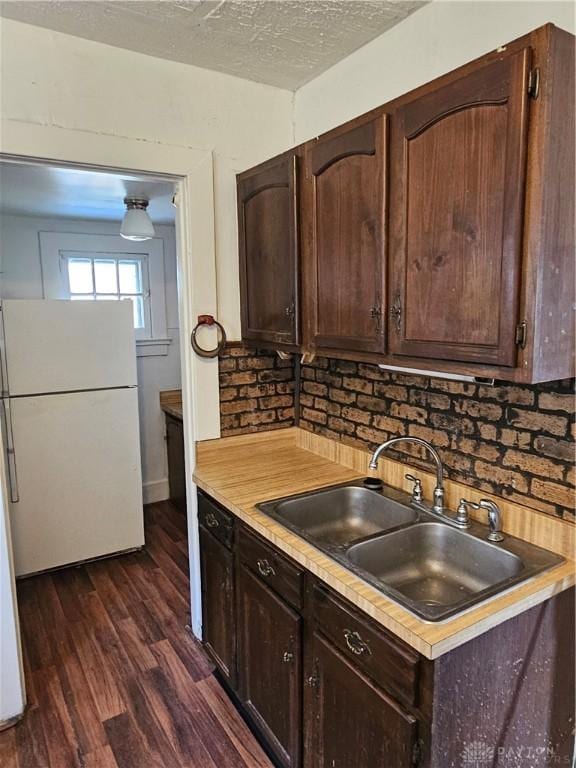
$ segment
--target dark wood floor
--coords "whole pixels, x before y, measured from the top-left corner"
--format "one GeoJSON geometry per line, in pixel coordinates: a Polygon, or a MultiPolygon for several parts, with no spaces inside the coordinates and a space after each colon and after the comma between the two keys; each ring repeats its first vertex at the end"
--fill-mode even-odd
{"type": "Polygon", "coordinates": [[[184,627],[189,623],[189,587],[185,517],[167,501],[146,507],[146,551],[20,581],[18,589],[29,706],[22,723],[0,734],[0,767],[5,768],[259,768],[269,768],[269,761],[211,673],[212,669],[201,647],[184,627]]]}

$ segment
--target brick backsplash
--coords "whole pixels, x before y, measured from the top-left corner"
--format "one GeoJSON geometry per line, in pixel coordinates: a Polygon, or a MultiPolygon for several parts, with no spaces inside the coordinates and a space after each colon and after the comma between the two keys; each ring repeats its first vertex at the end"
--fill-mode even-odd
{"type": "MultiPolygon", "coordinates": [[[[390,437],[409,435],[425,438],[438,449],[450,478],[574,521],[574,380],[537,385],[518,385],[500,384],[493,387],[384,372],[374,365],[320,358],[301,368],[300,421],[298,426],[334,439],[371,450],[390,437]]],[[[400,447],[395,456],[414,466],[431,469],[422,450],[415,446],[400,447]]]]}
{"type": "Polygon", "coordinates": [[[231,341],[219,358],[221,429],[222,436],[226,436],[293,426],[294,422],[294,362],[292,357],[287,360],[281,360],[275,352],[259,350],[231,341]]]}
{"type": "MultiPolygon", "coordinates": [[[[574,522],[575,478],[574,380],[535,385],[498,384],[492,387],[382,371],[373,365],[318,357],[314,362],[301,367],[299,427],[370,451],[389,437],[411,435],[425,438],[439,450],[448,477],[574,522]]],[[[220,358],[221,431],[223,436],[288,427],[294,424],[294,400],[295,374],[293,358],[283,361],[272,351],[257,350],[239,343],[230,343],[220,358]]],[[[430,462],[417,446],[400,446],[395,456],[413,466],[430,470],[430,462]]]]}

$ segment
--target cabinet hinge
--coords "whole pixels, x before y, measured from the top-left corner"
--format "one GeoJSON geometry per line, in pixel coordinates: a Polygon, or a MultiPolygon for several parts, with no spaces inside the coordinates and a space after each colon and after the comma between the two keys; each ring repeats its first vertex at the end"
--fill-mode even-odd
{"type": "Polygon", "coordinates": [[[423,740],[419,738],[415,742],[413,746],[412,755],[412,763],[415,768],[419,766],[422,760],[424,751],[423,746],[423,740]]]}
{"type": "Polygon", "coordinates": [[[515,337],[515,343],[520,349],[524,349],[526,347],[527,337],[527,321],[522,321],[516,326],[515,337]]]}
{"type": "Polygon", "coordinates": [[[533,99],[537,99],[539,94],[540,84],[540,69],[537,67],[530,71],[528,82],[528,93],[529,97],[533,99]]]}
{"type": "Polygon", "coordinates": [[[292,300],[292,301],[289,306],[288,305],[285,309],[285,315],[292,321],[294,320],[295,316],[295,300],[292,300]]]}
{"type": "Polygon", "coordinates": [[[399,292],[397,292],[394,297],[392,305],[390,309],[390,318],[395,329],[397,334],[399,335],[401,331],[402,327],[402,306],[401,297],[399,292]]]}
{"type": "Polygon", "coordinates": [[[318,694],[319,683],[318,666],[318,660],[319,659],[315,658],[312,667],[311,674],[305,678],[305,684],[318,694]]]}
{"type": "Polygon", "coordinates": [[[381,328],[381,320],[382,312],[379,297],[376,302],[370,309],[370,315],[375,321],[376,332],[380,332],[381,328]]]}

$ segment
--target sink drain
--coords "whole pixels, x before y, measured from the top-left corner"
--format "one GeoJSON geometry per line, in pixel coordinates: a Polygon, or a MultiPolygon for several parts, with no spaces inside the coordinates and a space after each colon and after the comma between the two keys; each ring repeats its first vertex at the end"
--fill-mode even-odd
{"type": "Polygon", "coordinates": [[[382,490],[383,486],[383,481],[378,478],[366,477],[363,482],[363,485],[367,488],[373,490],[382,490]]]}

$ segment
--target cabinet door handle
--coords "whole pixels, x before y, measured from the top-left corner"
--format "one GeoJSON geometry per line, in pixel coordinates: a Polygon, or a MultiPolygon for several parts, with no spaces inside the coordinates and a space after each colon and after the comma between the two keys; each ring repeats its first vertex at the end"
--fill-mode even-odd
{"type": "Polygon", "coordinates": [[[205,521],[207,526],[210,528],[214,528],[219,526],[219,522],[215,515],[213,513],[209,512],[208,512],[205,517],[205,521]]]}
{"type": "Polygon", "coordinates": [[[275,570],[266,559],[258,559],[257,564],[258,570],[261,575],[266,577],[275,575],[275,570]]]}
{"type": "Polygon", "coordinates": [[[371,655],[371,650],[367,644],[362,639],[358,632],[352,631],[348,629],[344,629],[344,635],[347,646],[351,652],[357,655],[371,655]]]}

